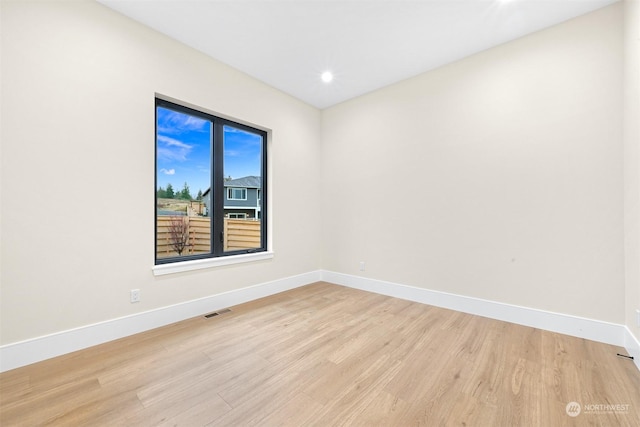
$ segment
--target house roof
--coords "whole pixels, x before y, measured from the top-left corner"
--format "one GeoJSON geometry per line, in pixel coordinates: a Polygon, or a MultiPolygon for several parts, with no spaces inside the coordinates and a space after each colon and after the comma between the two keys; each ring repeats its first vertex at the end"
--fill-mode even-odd
{"type": "MultiPolygon", "coordinates": [[[[224,182],[224,187],[247,188],[261,188],[261,176],[247,176],[245,177],[228,180],[224,182]]],[[[205,196],[210,192],[210,188],[206,188],[208,189],[202,194],[205,196]]]]}
{"type": "Polygon", "coordinates": [[[224,182],[224,187],[230,187],[253,188],[261,188],[261,177],[257,176],[248,176],[244,177],[230,180],[224,182]]]}

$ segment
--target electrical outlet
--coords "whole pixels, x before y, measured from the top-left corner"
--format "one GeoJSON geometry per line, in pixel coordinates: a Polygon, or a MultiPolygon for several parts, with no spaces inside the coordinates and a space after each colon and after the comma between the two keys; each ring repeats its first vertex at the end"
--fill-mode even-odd
{"type": "Polygon", "coordinates": [[[130,292],[130,301],[131,303],[135,303],[140,302],[140,290],[138,289],[132,289],[130,292]]]}
{"type": "Polygon", "coordinates": [[[365,262],[363,261],[362,260],[359,264],[359,270],[361,271],[365,271],[365,262]]]}

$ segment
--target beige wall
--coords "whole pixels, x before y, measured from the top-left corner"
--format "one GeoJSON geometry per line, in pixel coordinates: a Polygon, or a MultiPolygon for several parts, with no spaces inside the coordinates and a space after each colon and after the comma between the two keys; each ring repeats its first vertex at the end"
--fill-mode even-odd
{"type": "Polygon", "coordinates": [[[323,111],[323,269],[507,303],[619,323],[624,323],[622,117],[622,5],[617,4],[323,111]],[[358,261],[366,261],[366,272],[358,272],[358,261]]]}
{"type": "Polygon", "coordinates": [[[624,195],[625,205],[625,261],[626,283],[626,325],[640,342],[640,328],[636,323],[635,316],[635,310],[640,308],[640,0],[625,0],[624,5],[624,51],[625,55],[624,68],[624,127],[625,191],[624,195]]]}
{"type": "MultiPolygon", "coordinates": [[[[638,163],[625,155],[627,186],[623,193],[623,86],[622,4],[617,4],[321,112],[92,2],[2,2],[0,209],[0,344],[6,344],[315,270],[319,268],[618,323],[630,322],[629,314],[639,302],[637,253],[640,237],[628,239],[630,228],[638,237],[638,163]],[[153,100],[156,92],[272,130],[271,168],[275,259],[268,261],[159,277],[153,277],[153,100]],[[142,303],[130,304],[128,299],[130,288],[142,290],[142,303]],[[628,228],[625,288],[623,214],[628,228]],[[357,271],[360,260],[368,264],[365,272],[357,271]]],[[[638,116],[637,97],[625,99],[625,149],[638,155],[637,130],[627,118],[638,116]]],[[[629,54],[638,26],[637,16],[626,22],[626,90],[638,65],[637,52],[629,54]]]]}
{"type": "Polygon", "coordinates": [[[5,344],[215,294],[315,270],[319,267],[319,154],[320,114],[317,110],[136,23],[92,1],[80,2],[2,2],[2,166],[2,199],[1,344],[5,344]],[[271,166],[275,256],[274,260],[160,277],[153,277],[154,151],[154,96],[157,92],[272,130],[271,166]],[[140,288],[143,302],[130,304],[129,289],[140,288]]]}

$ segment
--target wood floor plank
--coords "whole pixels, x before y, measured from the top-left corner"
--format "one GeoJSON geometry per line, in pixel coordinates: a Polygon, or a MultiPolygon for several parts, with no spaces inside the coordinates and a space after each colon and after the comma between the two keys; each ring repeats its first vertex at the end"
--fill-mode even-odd
{"type": "Polygon", "coordinates": [[[640,374],[631,361],[615,356],[622,348],[321,282],[233,307],[231,311],[209,318],[199,317],[0,374],[0,425],[5,426],[57,425],[62,426],[248,426],[417,426],[422,425],[511,426],[640,425],[640,374]],[[569,402],[580,402],[583,413],[573,418],[565,410],[569,402]]]}
{"type": "Polygon", "coordinates": [[[99,392],[100,385],[94,377],[72,383],[67,383],[59,386],[55,386],[45,391],[32,392],[24,396],[19,400],[15,400],[5,406],[3,398],[2,400],[0,418],[2,425],[35,425],[53,422],[87,403],[99,392]]]}
{"type": "Polygon", "coordinates": [[[289,401],[276,410],[272,411],[268,416],[261,418],[257,420],[258,425],[269,426],[304,426],[308,425],[316,418],[318,413],[323,406],[303,393],[298,393],[289,401]]]}

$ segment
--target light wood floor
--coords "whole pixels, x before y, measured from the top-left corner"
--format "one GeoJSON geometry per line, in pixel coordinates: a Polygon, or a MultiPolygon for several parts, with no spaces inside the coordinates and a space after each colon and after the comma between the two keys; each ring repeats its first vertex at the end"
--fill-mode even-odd
{"type": "Polygon", "coordinates": [[[616,356],[621,348],[328,284],[318,283],[232,308],[231,312],[210,318],[200,317],[0,374],[0,425],[5,426],[67,425],[72,426],[237,426],[246,425],[277,426],[391,425],[542,426],[583,425],[640,426],[640,374],[631,361],[616,356]],[[582,411],[576,418],[566,415],[567,403],[580,402],[582,411]],[[625,405],[613,409],[595,405],[625,405]]]}

